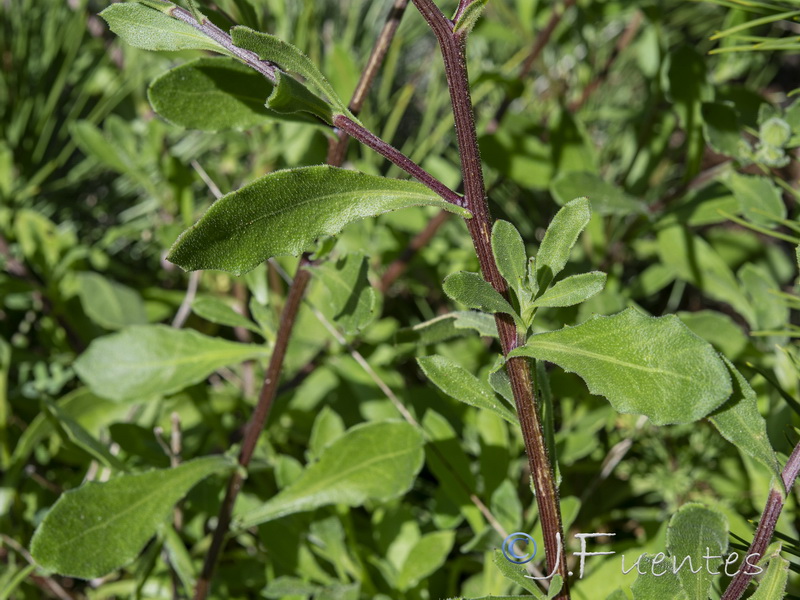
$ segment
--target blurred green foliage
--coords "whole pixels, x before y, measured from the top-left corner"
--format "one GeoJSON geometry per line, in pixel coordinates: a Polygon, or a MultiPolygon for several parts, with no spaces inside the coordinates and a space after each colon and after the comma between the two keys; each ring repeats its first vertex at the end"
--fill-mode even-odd
{"type": "MultiPolygon", "coordinates": [[[[163,258],[174,241],[215,199],[275,170],[323,163],[328,140],[319,126],[263,120],[245,130],[187,131],[157,116],[147,100],[147,86],[166,70],[199,57],[199,51],[147,52],[124,45],[96,15],[109,3],[84,0],[11,0],[0,5],[0,598],[52,597],[55,584],[71,598],[187,598],[205,554],[225,483],[225,469],[210,470],[179,505],[180,519],[162,527],[134,560],[101,579],[81,580],[28,564],[31,536],[64,491],[126,471],[144,471],[235,449],[254,403],[288,289],[280,273],[294,271],[298,259],[281,256],[241,277],[215,271],[187,275],[163,258]],[[206,361],[191,373],[169,370],[169,361],[204,350],[206,361]],[[169,446],[180,438],[179,457],[169,446]]],[[[560,5],[536,0],[490,1],[470,37],[469,64],[491,211],[518,229],[528,256],[534,256],[556,211],[576,196],[589,196],[593,212],[563,271],[565,276],[602,271],[606,288],[579,305],[545,307],[537,317],[534,332],[553,330],[631,308],[656,316],[672,313],[725,356],[740,374],[737,390],[764,419],[769,444],[782,464],[798,440],[798,294],[797,153],[800,137],[794,2],[579,1],[566,10],[528,72],[518,76],[536,39],[560,5]]],[[[425,430],[424,459],[415,460],[416,430],[391,433],[412,457],[395,465],[400,486],[365,490],[371,471],[330,502],[311,502],[232,536],[215,577],[214,598],[443,598],[525,593],[493,560],[503,539],[487,514],[505,531],[541,535],[519,428],[505,420],[508,383],[495,361],[491,324],[453,304],[441,287],[447,275],[479,269],[464,223],[452,215],[410,259],[405,249],[439,211],[420,206],[353,224],[318,246],[320,257],[289,348],[281,389],[236,509],[240,519],[303,491],[318,464],[346,464],[348,442],[399,417],[398,400],[425,430]],[[415,358],[432,355],[480,380],[476,395],[498,401],[495,412],[454,400],[423,377],[415,358]],[[389,265],[402,257],[408,271],[385,288],[379,284],[389,265]],[[343,278],[353,297],[335,290],[343,278]]],[[[572,582],[573,599],[649,597],[651,582],[620,570],[620,557],[683,551],[697,501],[728,527],[728,549],[747,547],[771,484],[770,456],[758,458],[723,439],[709,420],[658,427],[642,416],[618,413],[576,375],[541,363],[537,371],[548,441],[556,457],[569,560],[577,568],[575,532],[614,532],[589,544],[617,555],[588,558],[583,577],[572,582]]],[[[461,182],[441,58],[422,18],[410,7],[359,119],[454,189],[461,182]]],[[[342,98],[349,98],[390,6],[390,1],[222,0],[200,8],[220,26],[245,25],[291,42],[312,58],[342,98]]],[[[797,496],[790,492],[777,532],[788,567],[787,598],[800,594],[797,496]]],[[[396,178],[401,171],[353,142],[345,166],[396,178]]],[[[770,562],[768,580],[780,589],[785,567],[777,557],[770,562]]],[[[710,598],[719,598],[729,578],[710,580],[710,598]]]]}

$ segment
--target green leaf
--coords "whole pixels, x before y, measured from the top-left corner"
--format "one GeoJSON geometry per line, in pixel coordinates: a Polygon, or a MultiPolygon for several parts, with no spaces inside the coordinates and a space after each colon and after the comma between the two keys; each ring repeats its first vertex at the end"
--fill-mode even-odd
{"type": "Polygon", "coordinates": [[[780,549],[780,544],[777,549],[770,559],[766,572],[762,577],[759,583],[758,587],[749,600],[773,600],[785,597],[786,586],[788,579],[790,563],[779,555],[780,549]]]}
{"type": "Polygon", "coordinates": [[[93,436],[67,413],[52,401],[46,400],[45,406],[60,430],[64,432],[65,438],[86,452],[95,459],[110,468],[123,472],[128,470],[127,466],[111,453],[108,448],[93,436]]]}
{"type": "Polygon", "coordinates": [[[494,317],[490,314],[474,311],[455,311],[398,331],[395,338],[397,343],[407,343],[411,342],[421,345],[428,345],[467,335],[473,330],[483,337],[498,337],[496,325],[494,317]]]}
{"type": "Polygon", "coordinates": [[[545,596],[532,578],[526,577],[527,572],[524,566],[513,564],[505,557],[501,550],[494,550],[493,555],[493,561],[495,565],[506,578],[529,592],[536,598],[541,600],[545,600],[545,596]]]}
{"type": "Polygon", "coordinates": [[[742,452],[760,462],[778,481],[782,482],[780,465],[768,439],[766,422],[758,409],[756,394],[747,381],[729,360],[723,359],[732,376],[733,392],[730,398],[719,408],[710,415],[709,419],[724,438],[733,444],[742,452]]]}
{"type": "Polygon", "coordinates": [[[205,21],[205,16],[199,10],[196,4],[195,0],[187,0],[187,3],[192,14],[195,19],[199,22],[205,21]]]}
{"type": "Polygon", "coordinates": [[[697,503],[684,504],[671,518],[666,533],[666,547],[669,555],[677,560],[679,564],[688,556],[687,563],[678,571],[677,576],[684,592],[689,600],[707,600],[713,577],[711,572],[718,571],[723,562],[723,555],[727,552],[728,540],[728,522],[723,514],[697,503]],[[710,557],[718,557],[718,560],[704,559],[706,555],[710,557]]]}
{"type": "Polygon", "coordinates": [[[341,437],[345,432],[345,426],[342,417],[328,406],[324,406],[317,416],[314,422],[308,444],[308,455],[309,459],[317,459],[326,447],[341,437]]]}
{"type": "Polygon", "coordinates": [[[601,292],[605,286],[606,274],[598,271],[591,272],[568,277],[558,282],[535,300],[534,307],[564,307],[578,304],[601,292]]]}
{"type": "Polygon", "coordinates": [[[132,167],[127,163],[124,154],[112,143],[108,141],[100,129],[88,121],[73,121],[70,125],[70,132],[74,141],[84,154],[92,157],[102,164],[120,173],[129,173],[132,167]]]}
{"type": "Polygon", "coordinates": [[[231,327],[241,327],[262,335],[262,330],[246,317],[236,311],[229,305],[221,299],[209,296],[200,296],[193,301],[192,306],[192,311],[202,318],[213,323],[231,327]]]}
{"type": "Polygon", "coordinates": [[[775,226],[777,222],[786,218],[786,207],[783,201],[781,191],[778,187],[770,178],[763,176],[749,176],[731,172],[727,181],[728,186],[738,202],[745,217],[757,225],[768,226],[775,226]]]}
{"type": "MultiPolygon", "coordinates": [[[[679,579],[672,571],[672,562],[661,552],[655,555],[649,554],[642,555],[635,572],[640,573],[631,587],[633,595],[633,600],[688,600],[681,587],[679,579]]],[[[684,558],[680,557],[679,562],[684,558]]]]}
{"type": "Polygon", "coordinates": [[[77,274],[78,284],[78,294],[85,312],[90,319],[99,325],[108,329],[121,329],[129,325],[145,324],[147,320],[144,304],[137,291],[129,287],[110,280],[97,273],[83,272],[77,274]]]}
{"type": "Polygon", "coordinates": [[[371,323],[378,315],[380,300],[378,293],[370,284],[367,276],[368,270],[367,257],[362,253],[351,253],[335,261],[326,261],[320,266],[313,269],[315,274],[328,290],[328,303],[326,315],[332,319],[348,334],[355,334],[371,323]]]}
{"type": "Polygon", "coordinates": [[[279,72],[276,74],[277,82],[272,93],[267,100],[267,106],[277,114],[287,117],[295,116],[295,120],[307,120],[299,116],[305,113],[315,116],[331,126],[333,122],[333,109],[329,104],[308,90],[305,86],[289,76],[279,72]]]}
{"type": "Polygon", "coordinates": [[[661,230],[658,234],[658,251],[662,262],[673,268],[679,277],[695,286],[713,299],[729,304],[739,312],[753,326],[755,322],[753,308],[741,290],[737,281],[730,269],[720,255],[703,239],[686,228],[675,226],[661,230]]]}
{"type": "Polygon", "coordinates": [[[228,53],[225,49],[187,23],[174,18],[162,10],[134,2],[123,2],[113,4],[101,12],[100,16],[104,18],[113,32],[134,47],[155,51],[174,51],[192,49],[209,50],[222,53],[228,53]]]}
{"type": "Polygon", "coordinates": [[[234,45],[255,52],[261,59],[276,63],[286,71],[299,74],[326,96],[328,101],[338,113],[354,118],[343,101],[339,97],[329,82],[322,74],[310,58],[304,54],[296,47],[269,34],[258,32],[243,26],[238,26],[231,29],[231,35],[234,45]]]}
{"type": "Polygon", "coordinates": [[[465,216],[470,216],[469,212],[441,199],[420,183],[386,178],[325,166],[315,166],[278,171],[265,176],[217,200],[196,224],[181,235],[171,249],[167,259],[187,270],[218,269],[239,275],[254,268],[272,256],[301,254],[319,236],[337,234],[348,224],[357,220],[412,206],[431,205],[465,216]]]}
{"type": "Polygon", "coordinates": [[[599,175],[593,173],[580,171],[564,171],[553,180],[550,187],[551,193],[558,204],[566,206],[572,199],[580,197],[587,197],[591,202],[592,209],[602,215],[616,215],[643,214],[647,211],[643,204],[638,200],[630,196],[620,188],[601,179],[599,175]]]}
{"type": "Polygon", "coordinates": [[[705,416],[730,396],[732,390],[730,377],[724,364],[710,345],[695,335],[676,316],[648,317],[633,309],[628,309],[614,316],[593,318],[580,325],[531,336],[525,346],[511,352],[508,356],[527,356],[555,363],[567,371],[577,373],[588,385],[590,392],[605,396],[618,412],[647,415],[655,425],[692,422],[705,416]]]}
{"type": "Polygon", "coordinates": [[[521,305],[526,304],[532,294],[526,289],[527,267],[527,257],[523,240],[516,228],[511,223],[501,220],[497,220],[492,228],[491,241],[492,249],[499,272],[514,291],[521,305]]]}
{"type": "Polygon", "coordinates": [[[307,466],[300,477],[265,504],[239,517],[238,528],[245,529],[283,516],[332,504],[344,504],[357,507],[368,500],[383,502],[401,495],[409,489],[423,462],[423,437],[418,429],[404,422],[369,422],[355,426],[323,450],[318,461],[307,466]]]}
{"type": "Polygon", "coordinates": [[[741,128],[736,110],[731,105],[720,103],[703,103],[701,110],[704,135],[710,147],[715,151],[724,155],[736,158],[740,157],[744,141],[741,135],[741,128]]]}
{"type": "Polygon", "coordinates": [[[460,271],[447,276],[443,283],[443,290],[453,300],[470,308],[492,313],[506,313],[518,318],[514,309],[496,290],[477,273],[460,271]]]}
{"type": "Polygon", "coordinates": [[[680,312],[676,315],[697,335],[712,344],[723,356],[736,360],[744,351],[748,344],[747,336],[742,330],[741,326],[728,315],[712,310],[701,310],[692,312],[680,312]]]}
{"type": "Polygon", "coordinates": [[[445,562],[455,540],[455,531],[437,531],[422,536],[412,547],[399,571],[395,581],[395,585],[399,591],[403,592],[415,586],[422,580],[437,571],[445,562]]]}
{"type": "Polygon", "coordinates": [[[236,464],[230,459],[221,455],[193,460],[173,469],[157,470],[131,475],[121,475],[105,483],[90,482],[63,494],[47,514],[35,532],[31,544],[31,553],[40,566],[61,575],[86,579],[102,576],[133,561],[158,528],[171,514],[173,506],[197,483],[212,474],[230,471],[236,464]]]}
{"type": "Polygon", "coordinates": [[[444,356],[432,355],[434,356],[418,357],[417,362],[424,373],[441,391],[455,399],[471,406],[488,410],[498,415],[510,423],[517,425],[518,421],[517,417],[509,408],[499,401],[490,387],[456,363],[444,356]]]}
{"type": "Polygon", "coordinates": [[[780,295],[781,291],[779,286],[767,268],[759,264],[747,263],[738,271],[738,277],[750,300],[753,308],[754,325],[759,329],[766,330],[779,330],[784,328],[785,324],[789,322],[790,315],[789,308],[784,300],[780,295]]]}
{"type": "Polygon", "coordinates": [[[466,35],[472,30],[479,19],[488,1],[489,0],[473,0],[463,11],[454,25],[454,33],[460,35],[466,35]]]}
{"type": "Polygon", "coordinates": [[[203,57],[178,66],[162,74],[151,83],[148,89],[148,98],[154,110],[167,121],[182,127],[207,131],[216,131],[228,129],[246,129],[262,123],[269,118],[308,122],[308,118],[287,116],[269,109],[265,104],[267,97],[274,92],[272,83],[255,71],[235,60],[227,57],[203,57]]]}
{"type": "Polygon", "coordinates": [[[561,272],[568,261],[571,251],[579,236],[590,220],[591,210],[588,198],[578,198],[566,204],[555,216],[547,229],[536,256],[535,265],[536,278],[540,289],[546,288],[553,280],[557,274],[561,272]]]}
{"type": "Polygon", "coordinates": [[[148,326],[133,326],[120,332],[94,340],[74,364],[77,374],[96,394],[115,401],[142,400],[151,395],[167,395],[203,380],[218,368],[266,355],[269,351],[261,346],[236,343],[206,336],[192,330],[180,330],[161,325],[148,326]]]}
{"type": "Polygon", "coordinates": [[[556,596],[560,592],[563,587],[563,578],[557,574],[553,576],[550,582],[550,587],[547,594],[547,599],[550,600],[556,596]]]}

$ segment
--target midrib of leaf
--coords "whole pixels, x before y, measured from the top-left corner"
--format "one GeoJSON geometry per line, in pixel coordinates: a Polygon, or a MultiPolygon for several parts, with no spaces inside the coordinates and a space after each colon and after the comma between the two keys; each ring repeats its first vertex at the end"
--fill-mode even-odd
{"type": "MultiPolygon", "coordinates": [[[[330,194],[317,195],[295,203],[290,206],[286,206],[260,216],[242,225],[242,228],[250,226],[259,221],[276,216],[313,202],[334,199],[345,198],[350,195],[350,192],[338,192],[330,194]]],[[[373,189],[358,190],[358,193],[380,192],[383,194],[391,193],[392,196],[415,198],[421,200],[432,198],[430,196],[417,193],[400,191],[396,192],[388,192],[380,188],[371,188],[373,189]]]]}
{"type": "Polygon", "coordinates": [[[576,293],[575,289],[571,290],[567,289],[566,291],[559,293],[555,293],[555,294],[548,292],[542,295],[538,300],[540,301],[544,300],[548,301],[557,300],[570,295],[576,293]]]}
{"type": "Polygon", "coordinates": [[[414,449],[409,450],[405,450],[384,454],[379,457],[374,457],[362,463],[347,468],[326,479],[318,479],[316,483],[305,490],[302,495],[307,495],[315,493],[322,487],[325,487],[332,483],[335,483],[336,479],[342,479],[357,471],[366,469],[374,464],[388,460],[411,453],[414,449]]]}
{"type": "Polygon", "coordinates": [[[77,535],[57,545],[56,548],[60,550],[63,547],[74,542],[92,532],[109,527],[111,524],[120,519],[147,502],[151,499],[146,496],[140,500],[128,506],[110,518],[96,525],[87,528],[83,530],[77,535]]]}
{"type": "MultiPolygon", "coordinates": [[[[226,351],[209,352],[201,354],[196,353],[187,357],[161,361],[144,361],[133,363],[124,363],[119,369],[125,371],[145,367],[149,368],[160,366],[179,366],[189,363],[205,361],[210,359],[216,362],[216,357],[224,358],[225,357],[233,357],[247,354],[244,349],[233,349],[226,351]]],[[[265,354],[266,350],[259,349],[257,354],[265,354]]],[[[253,351],[257,350],[254,347],[253,351]]]]}
{"type": "MultiPolygon", "coordinates": [[[[285,510],[291,511],[293,506],[302,500],[306,496],[311,496],[319,492],[321,489],[336,483],[336,480],[344,478],[357,471],[366,469],[375,464],[410,454],[415,450],[411,449],[385,454],[379,457],[374,457],[360,464],[346,468],[346,469],[326,478],[319,479],[313,484],[298,494],[297,492],[287,491],[288,500],[282,499],[277,508],[265,513],[267,517],[273,518],[277,515],[286,514],[285,510]]],[[[247,524],[250,520],[247,515],[242,515],[242,523],[247,524]]],[[[260,514],[256,513],[259,519],[264,518],[264,513],[260,514]]]]}
{"type": "Polygon", "coordinates": [[[544,349],[548,349],[563,353],[591,358],[646,372],[662,374],[672,376],[689,381],[693,380],[692,378],[675,371],[668,371],[663,369],[639,365],[635,363],[631,363],[606,355],[579,348],[565,346],[550,342],[535,342],[530,346],[544,349]]]}
{"type": "MultiPolygon", "coordinates": [[[[81,531],[81,533],[55,546],[59,550],[68,544],[70,544],[79,539],[94,531],[106,528],[132,511],[138,508],[149,500],[152,499],[145,495],[142,499],[128,506],[110,518],[103,522],[85,529],[81,531]]],[[[205,465],[197,465],[198,467],[205,465]]]]}

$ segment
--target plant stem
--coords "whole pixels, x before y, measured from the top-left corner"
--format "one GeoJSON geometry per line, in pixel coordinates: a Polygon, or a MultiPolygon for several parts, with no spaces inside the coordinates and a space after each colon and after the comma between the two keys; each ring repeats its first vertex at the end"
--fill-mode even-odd
{"type": "MultiPolygon", "coordinates": [[[[464,203],[461,197],[409,158],[374,134],[344,115],[336,114],[333,119],[333,126],[368,146],[413,176],[447,201],[463,207],[464,203]]],[[[188,23],[274,83],[278,82],[276,72],[280,67],[269,61],[261,60],[256,53],[238,47],[233,44],[230,35],[206,19],[201,23],[197,22],[189,11],[175,6],[171,11],[172,16],[188,23]]],[[[390,42],[399,24],[399,17],[394,18],[390,15],[371,55],[365,73],[356,90],[350,105],[354,114],[363,106],[367,91],[374,80],[379,64],[375,62],[384,58],[390,42]]],[[[339,166],[344,161],[346,147],[342,148],[340,142],[329,146],[328,164],[339,166]]],[[[403,4],[403,0],[395,0],[392,14],[402,16],[405,6],[398,10],[398,5],[403,4]]]]}
{"type": "Polygon", "coordinates": [[[277,84],[277,72],[279,68],[273,63],[262,59],[254,52],[235,46],[232,42],[230,35],[215,25],[208,18],[199,23],[189,10],[176,6],[169,11],[170,15],[190,25],[214,41],[229,52],[263,75],[273,83],[277,84]]]}
{"type": "MultiPolygon", "coordinates": [[[[756,555],[757,559],[763,557],[765,551],[773,536],[776,524],[785,503],[784,492],[774,487],[770,492],[763,512],[747,555],[756,555]]],[[[754,575],[750,569],[741,568],[732,579],[721,600],[739,600],[747,588],[754,575]]],[[[790,492],[800,472],[800,443],[794,449],[781,473],[781,477],[787,494],[790,492]]]]}
{"type": "MultiPolygon", "coordinates": [[[[444,16],[432,0],[413,0],[436,36],[442,53],[454,117],[467,207],[474,216],[466,221],[484,278],[500,293],[508,299],[508,288],[497,268],[491,246],[491,220],[486,196],[470,91],[466,59],[466,37],[455,33],[452,22],[444,16]]],[[[560,574],[565,582],[555,599],[565,600],[569,598],[565,553],[559,550],[563,537],[560,510],[552,466],[547,451],[537,408],[529,361],[523,358],[511,358],[506,364],[522,429],[523,437],[534,484],[544,540],[548,571],[560,574]]],[[[515,324],[510,316],[498,313],[495,317],[503,353],[505,356],[520,344],[515,324]]]]}
{"type": "Polygon", "coordinates": [[[310,270],[302,268],[310,263],[307,255],[303,255],[291,286],[282,312],[275,344],[266,373],[256,408],[248,423],[238,458],[239,467],[230,478],[224,499],[220,508],[217,525],[197,583],[194,596],[195,600],[202,600],[207,597],[216,565],[229,529],[234,505],[243,483],[251,459],[275,397],[288,345],[302,299],[311,276],[310,270]]]}
{"type": "MultiPolygon", "coordinates": [[[[276,394],[288,345],[301,303],[311,277],[310,271],[306,267],[310,262],[309,254],[304,254],[301,258],[280,317],[280,323],[274,347],[255,410],[248,423],[238,458],[239,467],[231,476],[218,516],[217,525],[196,586],[194,600],[204,600],[208,595],[216,566],[227,536],[236,499],[240,491],[261,432],[264,427],[276,394]]],[[[358,113],[396,31],[408,0],[396,0],[393,10],[381,33],[349,107],[354,114],[358,113]]],[[[260,60],[257,55],[233,46],[229,35],[209,22],[198,23],[189,12],[178,7],[174,9],[173,16],[180,18],[216,40],[270,80],[275,81],[275,66],[268,62],[260,60]]],[[[329,145],[327,163],[338,167],[344,162],[346,145],[329,145]]]]}
{"type": "Polygon", "coordinates": [[[465,207],[464,199],[395,148],[352,120],[340,114],[333,117],[334,126],[341,130],[386,158],[405,171],[410,174],[443,198],[449,202],[458,206],[465,207]]]}

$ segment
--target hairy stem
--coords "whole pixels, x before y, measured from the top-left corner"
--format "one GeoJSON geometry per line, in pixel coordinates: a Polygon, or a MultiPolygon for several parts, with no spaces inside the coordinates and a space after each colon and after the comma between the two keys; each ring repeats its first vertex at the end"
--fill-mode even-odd
{"type": "Polygon", "coordinates": [[[343,115],[335,115],[333,120],[336,127],[383,156],[414,177],[444,199],[451,203],[461,207],[465,206],[464,199],[395,148],[352,120],[343,115]]]}
{"type": "MultiPolygon", "coordinates": [[[[747,552],[748,556],[755,555],[756,561],[763,557],[765,551],[773,536],[774,530],[785,503],[784,492],[774,487],[770,492],[763,512],[750,547],[747,552]]],[[[742,568],[732,579],[721,600],[739,600],[747,588],[754,575],[751,570],[742,568]]],[[[786,492],[790,492],[800,472],[800,444],[796,445],[783,470],[781,476],[786,492]]]]}
{"type": "MultiPolygon", "coordinates": [[[[467,223],[484,278],[500,293],[508,299],[508,288],[497,268],[491,246],[491,219],[486,196],[470,91],[466,59],[466,37],[453,32],[453,23],[444,16],[432,0],[413,0],[415,4],[436,35],[442,53],[454,117],[467,207],[474,215],[467,223]]],[[[514,358],[507,361],[507,369],[511,383],[534,484],[544,540],[548,571],[562,576],[565,583],[555,599],[564,600],[569,598],[566,563],[563,551],[559,551],[563,536],[559,503],[552,466],[547,451],[537,408],[529,361],[523,358],[514,358]]],[[[504,356],[520,344],[515,324],[509,315],[497,314],[495,318],[504,356]]]]}

